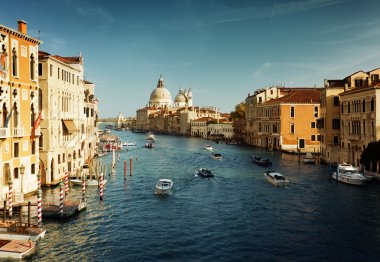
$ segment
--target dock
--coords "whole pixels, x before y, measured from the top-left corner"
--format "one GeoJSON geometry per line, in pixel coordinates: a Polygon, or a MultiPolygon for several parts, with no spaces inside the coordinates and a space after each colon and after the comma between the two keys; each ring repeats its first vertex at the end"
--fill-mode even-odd
{"type": "Polygon", "coordinates": [[[86,209],[86,203],[84,202],[77,202],[65,201],[63,207],[63,212],[61,215],[60,210],[60,206],[58,205],[51,204],[43,205],[42,210],[43,210],[42,214],[43,218],[50,219],[68,219],[78,214],[86,209]]]}

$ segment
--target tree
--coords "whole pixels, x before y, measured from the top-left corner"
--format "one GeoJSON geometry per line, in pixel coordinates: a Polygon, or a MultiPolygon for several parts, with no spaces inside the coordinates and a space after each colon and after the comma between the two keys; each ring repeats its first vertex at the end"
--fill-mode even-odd
{"type": "Polygon", "coordinates": [[[379,160],[380,162],[380,153],[379,155],[380,149],[380,141],[376,141],[378,142],[370,142],[367,146],[363,152],[361,156],[360,163],[365,166],[365,169],[368,170],[375,172],[377,171],[377,164],[379,160]]]}
{"type": "Polygon", "coordinates": [[[235,107],[235,111],[232,111],[230,115],[231,115],[231,119],[245,119],[245,114],[246,110],[245,106],[245,102],[242,102],[238,104],[235,107]]]}

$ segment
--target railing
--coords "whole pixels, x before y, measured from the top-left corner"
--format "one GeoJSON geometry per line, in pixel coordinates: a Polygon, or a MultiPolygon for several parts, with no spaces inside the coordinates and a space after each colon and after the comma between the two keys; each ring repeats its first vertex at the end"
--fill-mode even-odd
{"type": "Polygon", "coordinates": [[[13,136],[16,137],[20,137],[24,136],[24,127],[19,127],[17,128],[13,128],[13,136]]]}
{"type": "Polygon", "coordinates": [[[0,128],[0,138],[5,138],[9,137],[9,128],[0,128]]]}

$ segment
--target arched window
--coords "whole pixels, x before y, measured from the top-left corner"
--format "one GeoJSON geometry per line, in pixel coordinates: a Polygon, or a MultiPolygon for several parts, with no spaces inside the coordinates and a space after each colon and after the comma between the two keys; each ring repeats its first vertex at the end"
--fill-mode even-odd
{"type": "Polygon", "coordinates": [[[31,80],[35,80],[35,59],[33,54],[31,54],[30,59],[30,76],[31,80]]]}
{"type": "Polygon", "coordinates": [[[18,64],[18,60],[17,53],[15,48],[13,48],[12,51],[12,74],[14,77],[18,76],[18,70],[17,72],[18,64]]]}

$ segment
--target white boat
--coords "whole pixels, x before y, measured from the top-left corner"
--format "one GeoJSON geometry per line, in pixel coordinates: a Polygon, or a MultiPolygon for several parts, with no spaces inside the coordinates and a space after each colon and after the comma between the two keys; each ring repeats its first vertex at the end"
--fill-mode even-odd
{"type": "Polygon", "coordinates": [[[37,227],[36,225],[29,225],[17,222],[11,225],[1,225],[0,228],[0,239],[9,240],[25,240],[38,241],[39,239],[44,238],[46,231],[46,229],[37,227]]]}
{"type": "Polygon", "coordinates": [[[159,180],[156,185],[156,193],[159,194],[170,194],[173,188],[173,181],[170,179],[159,179],[159,180]]]}
{"type": "Polygon", "coordinates": [[[368,179],[361,174],[360,174],[358,169],[350,164],[344,163],[337,165],[337,170],[332,174],[332,178],[343,183],[354,185],[358,185],[360,186],[364,184],[367,180],[368,179]]]}
{"type": "Polygon", "coordinates": [[[285,186],[289,184],[289,182],[281,173],[274,171],[266,171],[264,174],[266,178],[266,180],[273,184],[273,185],[278,186],[285,186]]]}
{"type": "Polygon", "coordinates": [[[307,154],[303,157],[303,162],[309,164],[315,164],[316,162],[316,158],[313,154],[309,153],[305,153],[307,154]]]}
{"type": "Polygon", "coordinates": [[[152,141],[156,140],[156,139],[153,133],[152,132],[148,132],[147,135],[147,139],[145,140],[152,141]]]}
{"type": "Polygon", "coordinates": [[[213,151],[213,147],[210,145],[205,145],[204,148],[210,151],[213,151]]]}
{"type": "MultiPolygon", "coordinates": [[[[98,180],[96,179],[87,179],[85,185],[88,186],[98,186],[99,184],[98,180]]],[[[70,179],[70,183],[71,182],[73,186],[82,186],[82,179],[70,179]]],[[[104,186],[107,182],[107,180],[103,180],[103,184],[104,186]]]]}
{"type": "Polygon", "coordinates": [[[36,243],[30,240],[8,240],[0,239],[0,258],[5,259],[22,259],[27,257],[31,255],[35,252],[36,247],[36,243]]]}
{"type": "Polygon", "coordinates": [[[222,155],[219,153],[213,153],[212,152],[211,157],[216,160],[221,160],[222,159],[222,155]]]}

